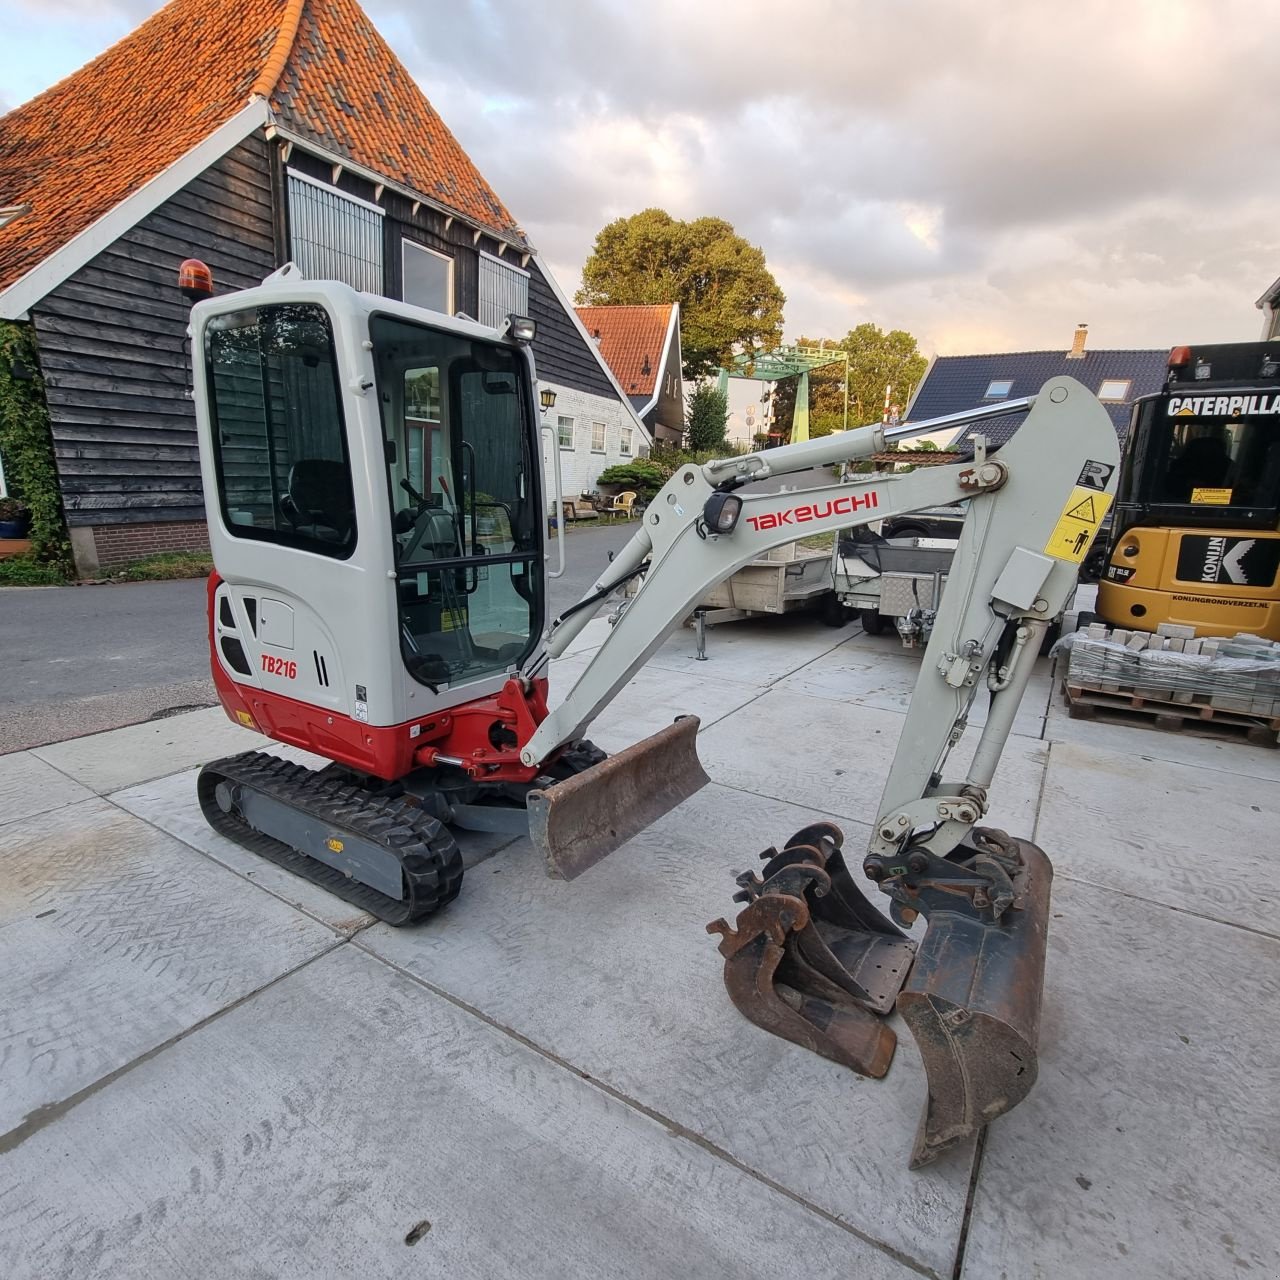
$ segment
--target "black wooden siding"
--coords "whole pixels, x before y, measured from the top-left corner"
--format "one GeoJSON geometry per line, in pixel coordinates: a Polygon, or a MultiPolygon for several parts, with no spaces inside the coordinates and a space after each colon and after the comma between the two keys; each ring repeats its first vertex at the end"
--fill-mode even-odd
{"type": "Polygon", "coordinates": [[[211,266],[217,293],[254,286],[274,268],[270,165],[267,141],[255,135],[222,158],[32,308],[46,383],[56,458],[69,522],[72,526],[203,519],[193,405],[186,395],[189,304],[177,291],[177,270],[183,258],[198,256],[211,266]]]}
{"type": "Polygon", "coordinates": [[[565,311],[542,274],[536,261],[531,259],[528,266],[530,273],[530,312],[538,327],[533,348],[538,375],[541,380],[591,393],[616,399],[618,394],[579,330],[565,311]]]}
{"type": "Polygon", "coordinates": [[[390,189],[384,189],[378,201],[375,184],[359,175],[344,170],[333,184],[331,163],[294,149],[286,166],[348,194],[381,206],[384,210],[384,292],[390,297],[403,300],[403,239],[409,239],[454,259],[454,308],[474,317],[478,314],[478,296],[479,248],[496,253],[497,242],[484,235],[477,244],[474,238],[474,229],[457,217],[446,230],[447,215],[423,203],[414,215],[412,199],[390,189]]]}

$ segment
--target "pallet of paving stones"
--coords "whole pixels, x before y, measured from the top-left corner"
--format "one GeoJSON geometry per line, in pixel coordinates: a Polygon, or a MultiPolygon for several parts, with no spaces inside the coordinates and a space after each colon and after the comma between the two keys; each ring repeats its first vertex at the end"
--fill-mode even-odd
{"type": "Polygon", "coordinates": [[[1280,736],[1280,644],[1244,634],[1228,639],[1197,639],[1192,628],[1163,623],[1155,634],[1114,629],[1096,623],[1064,640],[1070,656],[1063,682],[1064,697],[1073,718],[1097,718],[1144,723],[1151,727],[1236,739],[1275,747],[1280,736]]]}

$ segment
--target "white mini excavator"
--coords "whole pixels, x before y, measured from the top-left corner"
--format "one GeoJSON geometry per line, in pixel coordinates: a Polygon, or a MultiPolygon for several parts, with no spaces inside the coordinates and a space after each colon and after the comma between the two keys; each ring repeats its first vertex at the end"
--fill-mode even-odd
{"type": "Polygon", "coordinates": [[[215,568],[208,591],[213,679],[232,720],[331,761],[319,770],[255,751],[207,764],[197,782],[203,813],[218,832],[395,925],[421,921],[459,894],[464,868],[450,828],[526,833],[552,875],[572,879],[694,793],[708,780],[694,751],[698,720],[691,716],[608,758],[583,737],[587,726],[712,587],[764,552],[801,537],[968,499],[968,513],[860,871],[890,899],[892,920],[871,904],[846,864],[839,828],[818,822],[765,853],[763,872],[740,875],[736,923],[715,920],[730,998],[755,1023],[870,1076],[887,1071],[896,1040],[884,1016],[897,1007],[920,1044],[930,1092],[911,1162],[926,1163],[1020,1101],[1034,1081],[1052,867],[1038,847],[981,825],[990,784],[1046,629],[1061,613],[1113,492],[1118,446],[1108,415],[1077,381],[1055,377],[1034,397],[893,431],[874,426],[677,470],[646,510],[635,534],[582,599],[553,620],[545,615],[550,560],[531,320],[512,315],[499,330],[303,277],[289,265],[254,289],[200,301],[192,311],[193,378],[205,499],[215,568]],[[856,461],[884,449],[886,440],[1032,406],[1011,442],[951,465],[765,494],[754,482],[856,461]],[[563,701],[549,708],[547,670],[610,596],[614,625],[563,701]],[[970,765],[955,779],[943,771],[979,694],[990,701],[970,765]],[[918,944],[902,930],[920,914],[929,925],[918,944]],[[640,588],[620,603],[617,590],[635,578],[640,588]]]}

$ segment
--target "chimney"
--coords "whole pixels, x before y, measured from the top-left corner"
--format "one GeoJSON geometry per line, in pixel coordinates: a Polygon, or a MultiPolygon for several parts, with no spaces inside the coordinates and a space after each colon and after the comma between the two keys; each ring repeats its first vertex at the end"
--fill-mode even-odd
{"type": "Polygon", "coordinates": [[[1066,357],[1070,359],[1079,359],[1085,356],[1085,348],[1087,337],[1087,323],[1079,323],[1073,336],[1072,346],[1066,357]]]}

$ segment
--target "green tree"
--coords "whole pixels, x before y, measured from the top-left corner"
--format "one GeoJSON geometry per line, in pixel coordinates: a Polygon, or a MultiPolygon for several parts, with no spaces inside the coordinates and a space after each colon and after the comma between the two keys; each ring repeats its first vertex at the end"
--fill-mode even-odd
{"type": "Polygon", "coordinates": [[[736,234],[730,222],[707,216],[687,222],[677,220],[661,209],[652,208],[607,224],[598,234],[583,270],[582,285],[575,298],[580,305],[628,305],[679,302],[681,310],[681,339],[686,379],[702,378],[727,363],[736,348],[773,347],[780,341],[785,296],[767,267],[763,251],[736,234]]]}
{"type": "Polygon", "coordinates": [[[725,445],[727,428],[727,396],[710,383],[705,383],[696,387],[689,395],[687,401],[686,428],[689,448],[694,451],[718,449],[725,445]]]}
{"type": "MultiPolygon", "coordinates": [[[[919,352],[915,337],[900,329],[885,332],[868,321],[849,331],[843,339],[829,345],[849,353],[848,418],[850,427],[881,422],[886,386],[891,386],[891,402],[904,409],[927,367],[927,359],[919,352]]],[[[844,401],[840,366],[831,365],[810,373],[810,435],[817,437],[843,425],[844,401]]],[[[775,421],[785,433],[790,430],[794,408],[797,380],[790,379],[778,384],[775,399],[775,421]]],[[[817,346],[819,341],[800,337],[798,344],[817,346]]]]}

